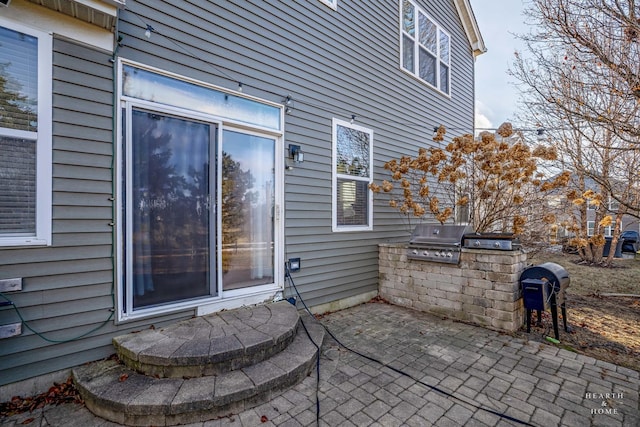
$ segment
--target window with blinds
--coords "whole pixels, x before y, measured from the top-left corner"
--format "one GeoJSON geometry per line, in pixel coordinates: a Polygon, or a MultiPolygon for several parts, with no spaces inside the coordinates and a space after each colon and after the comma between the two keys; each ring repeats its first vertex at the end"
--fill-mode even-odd
{"type": "Polygon", "coordinates": [[[50,134],[51,100],[51,35],[0,18],[0,246],[39,244],[49,244],[51,225],[51,138],[50,134]]]}
{"type": "Polygon", "coordinates": [[[19,235],[34,235],[36,230],[36,143],[32,140],[0,137],[0,235],[14,234],[19,235]]]}
{"type": "Polygon", "coordinates": [[[334,180],[333,227],[334,231],[347,231],[368,230],[372,229],[372,200],[368,186],[372,180],[371,164],[372,154],[372,140],[373,134],[371,130],[346,122],[334,119],[333,124],[333,162],[334,180]]]}

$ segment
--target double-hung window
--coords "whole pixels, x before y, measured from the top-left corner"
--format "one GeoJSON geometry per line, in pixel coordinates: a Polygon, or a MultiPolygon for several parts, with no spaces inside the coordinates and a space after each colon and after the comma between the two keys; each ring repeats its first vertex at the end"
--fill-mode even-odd
{"type": "Polygon", "coordinates": [[[401,68],[449,96],[450,92],[451,58],[450,35],[427,14],[411,0],[401,0],[400,23],[401,68]]]}
{"type": "Polygon", "coordinates": [[[373,134],[372,130],[343,121],[334,118],[333,123],[333,231],[349,231],[372,230],[372,198],[368,187],[372,180],[372,152],[373,134]]]}
{"type": "Polygon", "coordinates": [[[52,38],[49,34],[26,27],[0,17],[0,246],[51,245],[51,120],[52,38]]]}

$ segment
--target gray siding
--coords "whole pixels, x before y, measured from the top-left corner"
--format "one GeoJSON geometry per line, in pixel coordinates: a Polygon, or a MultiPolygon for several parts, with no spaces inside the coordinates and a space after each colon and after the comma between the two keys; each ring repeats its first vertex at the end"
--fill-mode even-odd
{"type": "Polygon", "coordinates": [[[422,1],[418,3],[452,35],[452,58],[451,97],[447,97],[399,70],[399,2],[395,0],[368,2],[339,1],[337,12],[318,1],[283,2],[275,0],[171,2],[133,1],[122,14],[120,30],[124,35],[122,57],[235,90],[239,81],[244,84],[244,93],[281,103],[286,95],[291,95],[295,103],[292,113],[285,117],[285,144],[299,144],[305,153],[305,161],[285,175],[286,241],[285,257],[301,257],[303,269],[295,275],[296,284],[309,305],[316,305],[378,289],[377,243],[407,237],[407,232],[398,214],[388,209],[385,200],[375,200],[374,231],[333,234],[331,228],[331,131],[332,117],[347,120],[355,113],[357,123],[374,130],[374,175],[377,181],[384,177],[383,164],[389,159],[416,152],[418,147],[431,144],[432,127],[442,124],[458,130],[449,134],[473,130],[473,55],[452,0],[422,1]],[[143,35],[147,23],[157,31],[148,40],[143,35]]]}
{"type": "MultiPolygon", "coordinates": [[[[109,199],[112,193],[111,172],[112,148],[112,67],[108,55],[64,40],[55,39],[53,57],[53,225],[52,246],[40,248],[0,248],[0,278],[23,277],[23,291],[6,295],[15,303],[30,327],[51,341],[65,341],[101,327],[85,338],[70,342],[58,343],[46,341],[24,326],[22,335],[0,341],[0,385],[66,368],[113,354],[111,339],[114,335],[154,323],[158,325],[187,314],[181,313],[118,327],[111,321],[100,327],[111,314],[113,306],[112,292],[112,205],[109,199]]],[[[0,308],[0,324],[18,322],[19,318],[11,307],[0,308]]]]}
{"type": "MultiPolygon", "coordinates": [[[[452,0],[418,1],[452,36],[451,97],[444,96],[399,69],[399,1],[339,1],[337,12],[317,0],[290,1],[272,0],[228,0],[181,2],[134,0],[120,13],[121,57],[234,90],[241,80],[245,93],[279,103],[289,94],[295,101],[293,112],[285,117],[285,144],[300,144],[306,160],[285,175],[285,257],[301,257],[303,270],[293,275],[304,299],[311,306],[378,290],[378,242],[407,238],[407,231],[398,214],[386,207],[386,199],[374,201],[374,231],[333,233],[331,229],[332,118],[347,120],[355,113],[357,123],[374,131],[374,179],[384,179],[383,163],[431,144],[432,128],[438,124],[471,132],[473,123],[473,56],[452,0]],[[157,30],[148,40],[144,35],[147,23],[157,30]]],[[[112,135],[113,71],[108,55],[58,38],[54,41],[53,247],[44,248],[0,249],[0,278],[24,277],[23,292],[10,295],[32,327],[51,339],[62,340],[83,334],[102,325],[112,312],[112,230],[112,135]]],[[[111,339],[113,335],[190,316],[193,310],[116,326],[110,321],[86,338],[59,344],[49,343],[26,329],[21,337],[3,340],[0,346],[0,385],[104,357],[112,352],[111,339]]],[[[11,309],[0,309],[0,325],[19,320],[11,309]]]]}

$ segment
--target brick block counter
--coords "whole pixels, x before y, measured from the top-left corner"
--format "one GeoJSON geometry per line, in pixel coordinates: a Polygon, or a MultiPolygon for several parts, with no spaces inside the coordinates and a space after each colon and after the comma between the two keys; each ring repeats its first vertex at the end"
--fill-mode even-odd
{"type": "Polygon", "coordinates": [[[462,249],[460,265],[406,259],[407,246],[403,244],[379,244],[379,295],[394,304],[448,317],[499,330],[515,331],[523,324],[524,308],[520,290],[519,278],[526,265],[527,255],[520,251],[508,251],[469,249],[462,249]]]}

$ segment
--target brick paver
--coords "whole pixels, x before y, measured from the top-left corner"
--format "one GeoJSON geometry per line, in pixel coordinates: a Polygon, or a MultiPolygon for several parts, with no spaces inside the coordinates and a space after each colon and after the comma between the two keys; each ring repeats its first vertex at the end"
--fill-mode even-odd
{"type": "MultiPolygon", "coordinates": [[[[505,414],[534,426],[640,426],[639,392],[640,376],[638,372],[539,343],[528,343],[485,329],[386,304],[371,303],[334,313],[323,318],[322,322],[347,346],[386,363],[387,367],[347,351],[330,338],[325,342],[320,365],[320,426],[516,426],[523,425],[497,414],[505,414]],[[399,369],[412,375],[405,376],[388,367],[399,369]]],[[[231,417],[191,425],[191,427],[248,426],[316,426],[316,377],[314,373],[294,388],[275,397],[270,402],[231,417]]],[[[33,425],[117,427],[94,416],[80,405],[60,405],[5,419],[0,424],[16,427],[33,417],[33,425]]]]}

